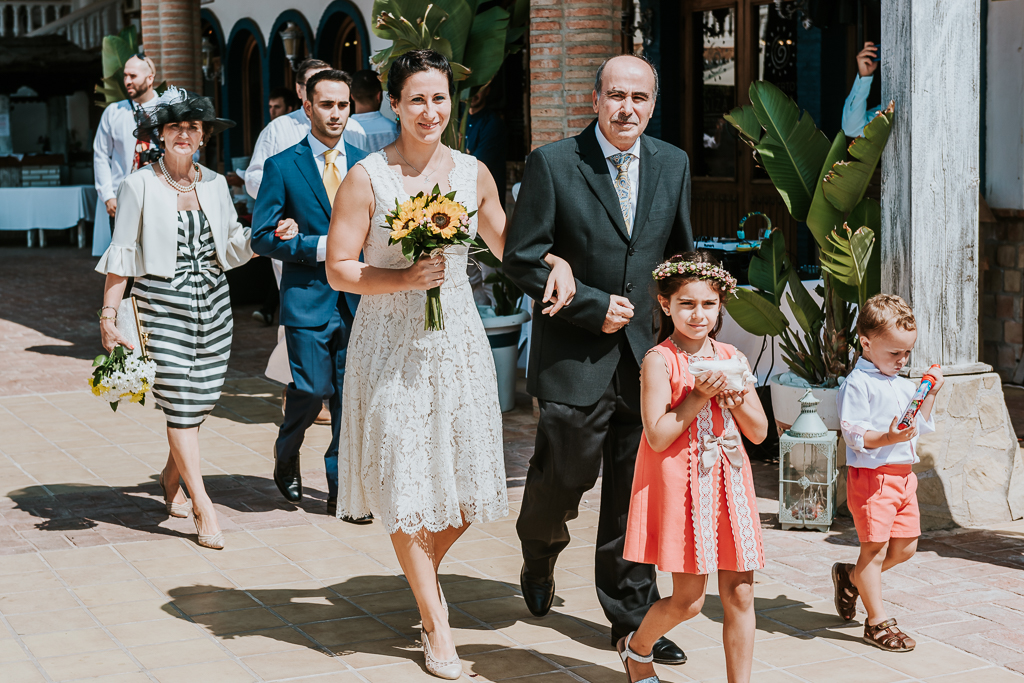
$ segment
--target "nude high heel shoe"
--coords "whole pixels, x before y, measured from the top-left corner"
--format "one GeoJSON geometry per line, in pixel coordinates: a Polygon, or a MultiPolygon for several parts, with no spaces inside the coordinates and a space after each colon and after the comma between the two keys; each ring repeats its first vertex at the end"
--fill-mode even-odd
{"type": "Polygon", "coordinates": [[[225,548],[223,533],[221,530],[211,535],[203,535],[200,531],[200,526],[201,518],[197,511],[193,509],[193,519],[196,527],[198,539],[198,544],[203,547],[219,550],[225,548]]]}
{"type": "Polygon", "coordinates": [[[453,658],[445,661],[438,661],[433,655],[427,633],[421,629],[421,638],[427,671],[437,677],[448,680],[457,680],[462,676],[463,670],[462,663],[457,653],[453,658]]]}
{"type": "Polygon", "coordinates": [[[169,516],[180,518],[187,518],[191,510],[191,501],[186,500],[186,503],[174,503],[172,499],[168,497],[167,490],[164,480],[164,474],[162,471],[158,478],[158,482],[164,495],[166,510],[169,516]]]}

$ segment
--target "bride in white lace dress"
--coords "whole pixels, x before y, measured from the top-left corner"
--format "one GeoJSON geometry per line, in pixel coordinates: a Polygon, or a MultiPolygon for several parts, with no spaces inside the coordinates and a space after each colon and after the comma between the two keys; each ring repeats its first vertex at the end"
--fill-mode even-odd
{"type": "MultiPolygon", "coordinates": [[[[446,58],[433,51],[414,51],[400,57],[390,68],[388,84],[392,107],[400,118],[401,135],[395,143],[361,161],[348,172],[335,199],[327,249],[327,276],[336,289],[362,294],[348,344],[342,412],[337,515],[357,517],[372,513],[387,529],[420,610],[427,670],[442,678],[458,678],[463,670],[454,647],[436,571],[448,549],[472,522],[490,522],[508,514],[502,444],[502,425],[492,356],[466,274],[468,247],[451,248],[446,257],[425,257],[411,266],[398,245],[388,246],[389,232],[383,217],[399,203],[436,185],[477,214],[471,219],[470,236],[479,233],[495,255],[504,253],[505,218],[493,179],[481,162],[439,143],[451,113],[452,74],[446,58]],[[424,331],[425,290],[440,285],[445,330],[424,331]]],[[[549,256],[552,313],[571,300],[576,288],[570,268],[560,258],[549,256]]]]}

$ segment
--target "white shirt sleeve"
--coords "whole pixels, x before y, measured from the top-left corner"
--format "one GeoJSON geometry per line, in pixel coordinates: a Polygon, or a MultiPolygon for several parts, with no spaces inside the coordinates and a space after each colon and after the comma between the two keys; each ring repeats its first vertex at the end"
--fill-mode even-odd
{"type": "Polygon", "coordinates": [[[276,141],[275,126],[268,125],[260,134],[254,147],[250,162],[245,172],[244,182],[247,193],[253,198],[257,197],[263,174],[263,168],[267,158],[271,156],[276,147],[276,141]]]}
{"type": "Polygon", "coordinates": [[[327,236],[320,236],[317,245],[317,251],[316,256],[317,262],[324,262],[326,258],[327,236]]]}
{"type": "Polygon", "coordinates": [[[113,187],[111,168],[113,148],[113,143],[110,119],[116,104],[112,104],[105,108],[100,120],[93,143],[93,156],[95,187],[101,201],[105,202],[116,198],[116,192],[117,188],[113,187]]]}
{"type": "Polygon", "coordinates": [[[854,451],[869,456],[876,454],[879,449],[868,449],[864,443],[864,437],[867,431],[876,430],[870,421],[871,409],[868,387],[858,381],[852,374],[843,384],[837,395],[837,403],[842,433],[848,447],[854,451]]]}

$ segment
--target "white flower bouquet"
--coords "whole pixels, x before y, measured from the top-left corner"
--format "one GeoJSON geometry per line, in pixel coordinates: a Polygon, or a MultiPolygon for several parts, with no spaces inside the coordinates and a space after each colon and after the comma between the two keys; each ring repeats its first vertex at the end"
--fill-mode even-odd
{"type": "Polygon", "coordinates": [[[117,346],[108,356],[104,355],[97,356],[93,363],[95,369],[88,382],[93,394],[109,404],[115,412],[119,404],[125,401],[145,405],[145,396],[155,383],[156,363],[143,353],[134,354],[122,346],[117,346]]]}

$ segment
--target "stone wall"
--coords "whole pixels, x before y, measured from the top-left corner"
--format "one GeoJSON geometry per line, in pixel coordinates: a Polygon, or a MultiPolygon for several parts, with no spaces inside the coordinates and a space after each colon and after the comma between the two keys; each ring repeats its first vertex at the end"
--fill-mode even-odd
{"type": "Polygon", "coordinates": [[[948,527],[953,523],[963,526],[976,526],[1010,521],[1024,516],[1024,464],[1006,408],[999,376],[993,372],[984,374],[948,377],[936,400],[934,411],[936,431],[921,437],[918,448],[921,461],[915,468],[919,478],[918,496],[924,529],[948,527]]]}
{"type": "Polygon", "coordinates": [[[1024,265],[1024,210],[992,209],[988,219],[980,223],[982,285],[981,310],[982,360],[992,366],[1004,381],[1010,381],[1024,349],[1024,313],[1022,309],[1024,265]]]}

